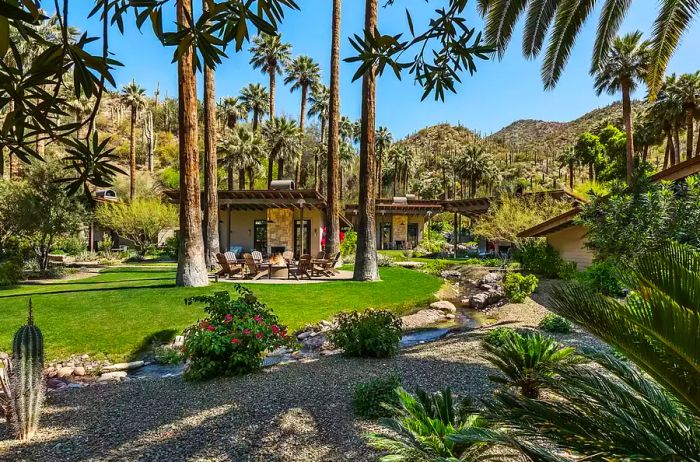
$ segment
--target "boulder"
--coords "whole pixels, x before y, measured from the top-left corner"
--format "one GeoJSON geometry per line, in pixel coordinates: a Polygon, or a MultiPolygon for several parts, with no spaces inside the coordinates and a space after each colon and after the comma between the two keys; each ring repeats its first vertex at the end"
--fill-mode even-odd
{"type": "Polygon", "coordinates": [[[325,335],[321,334],[320,335],[316,335],[312,337],[307,338],[303,343],[302,352],[310,352],[318,350],[326,343],[326,339],[325,335]]]}
{"type": "Polygon", "coordinates": [[[481,284],[479,287],[480,290],[487,291],[495,290],[497,287],[497,285],[495,284],[481,284]]]}
{"type": "Polygon", "coordinates": [[[120,371],[124,371],[136,369],[144,366],[144,361],[132,361],[134,362],[123,363],[119,363],[103,367],[103,370],[109,372],[120,371]]]}
{"type": "Polygon", "coordinates": [[[472,295],[469,300],[469,307],[475,309],[480,310],[500,301],[504,298],[504,294],[500,291],[496,290],[486,292],[482,292],[472,295]]]}
{"type": "Polygon", "coordinates": [[[127,377],[127,371],[116,371],[114,372],[107,372],[102,374],[97,380],[97,382],[117,382],[122,380],[127,377]]]}
{"type": "Polygon", "coordinates": [[[301,333],[297,336],[298,341],[302,341],[309,337],[312,333],[312,331],[306,331],[301,333]]]}
{"type": "Polygon", "coordinates": [[[65,378],[70,377],[73,373],[75,369],[74,367],[70,366],[66,366],[61,368],[57,370],[56,376],[60,378],[65,378]]]}
{"type": "Polygon", "coordinates": [[[73,374],[80,377],[85,376],[86,372],[85,368],[81,366],[74,368],[73,374]]]}
{"type": "Polygon", "coordinates": [[[482,278],[480,282],[482,284],[493,284],[497,283],[502,279],[502,275],[499,273],[494,272],[490,272],[485,275],[482,278]]]}
{"type": "Polygon", "coordinates": [[[442,278],[446,279],[455,280],[459,280],[462,276],[462,275],[459,271],[453,270],[445,270],[440,273],[440,274],[442,278]]]}
{"type": "Polygon", "coordinates": [[[408,261],[403,261],[399,262],[396,262],[396,266],[404,267],[405,268],[416,269],[421,267],[424,266],[424,262],[408,261]]]}
{"type": "Polygon", "coordinates": [[[429,326],[442,321],[445,317],[445,313],[443,311],[435,309],[425,309],[412,314],[401,317],[403,328],[408,330],[429,326]]]}
{"type": "Polygon", "coordinates": [[[64,388],[68,385],[67,384],[66,382],[60,379],[56,378],[49,378],[46,382],[46,387],[50,390],[59,390],[64,388]]]}
{"type": "Polygon", "coordinates": [[[456,308],[454,304],[450,302],[445,300],[441,300],[433,303],[431,303],[430,308],[442,311],[448,313],[452,313],[456,312],[456,308]]]}
{"type": "Polygon", "coordinates": [[[449,320],[455,319],[456,315],[452,313],[448,313],[443,316],[447,319],[451,319],[449,320]]]}

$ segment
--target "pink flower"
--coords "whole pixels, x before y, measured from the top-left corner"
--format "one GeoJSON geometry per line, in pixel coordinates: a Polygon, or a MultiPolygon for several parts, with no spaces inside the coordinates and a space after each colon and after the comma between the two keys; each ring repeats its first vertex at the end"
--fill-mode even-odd
{"type": "Polygon", "coordinates": [[[263,337],[263,333],[259,332],[257,333],[256,334],[256,338],[258,339],[262,339],[263,337]]]}
{"type": "Polygon", "coordinates": [[[245,335],[249,335],[251,333],[250,329],[244,329],[243,332],[245,335]]]}
{"type": "Polygon", "coordinates": [[[274,334],[278,334],[280,331],[279,327],[275,325],[273,325],[272,324],[271,329],[274,334]]]}
{"type": "Polygon", "coordinates": [[[240,339],[236,338],[232,338],[231,341],[232,344],[236,344],[240,343],[240,339]]]}
{"type": "Polygon", "coordinates": [[[234,317],[230,314],[226,314],[224,318],[224,322],[227,323],[228,323],[232,322],[233,318],[234,317]]]}
{"type": "Polygon", "coordinates": [[[214,331],[215,329],[215,327],[211,325],[208,325],[207,328],[208,331],[214,331]]]}
{"type": "Polygon", "coordinates": [[[254,318],[255,321],[259,323],[263,322],[262,321],[262,317],[260,315],[256,315],[254,318]]]}

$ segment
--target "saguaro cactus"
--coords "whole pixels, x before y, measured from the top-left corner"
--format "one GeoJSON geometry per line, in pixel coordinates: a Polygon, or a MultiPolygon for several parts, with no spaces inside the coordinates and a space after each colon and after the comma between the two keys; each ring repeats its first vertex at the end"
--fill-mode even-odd
{"type": "Polygon", "coordinates": [[[16,437],[21,440],[29,440],[37,432],[44,395],[43,361],[44,357],[43,346],[43,336],[39,328],[33,324],[32,304],[30,299],[28,314],[28,322],[17,331],[14,337],[13,345],[12,368],[10,374],[10,383],[12,406],[11,417],[16,437]]]}

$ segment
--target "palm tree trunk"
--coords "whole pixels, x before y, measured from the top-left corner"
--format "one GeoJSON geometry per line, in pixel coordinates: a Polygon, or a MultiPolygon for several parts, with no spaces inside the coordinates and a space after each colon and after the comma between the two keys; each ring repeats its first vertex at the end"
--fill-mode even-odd
{"type": "Polygon", "coordinates": [[[234,170],[232,166],[228,166],[227,169],[227,187],[228,191],[233,191],[234,189],[234,170]]]}
{"type": "Polygon", "coordinates": [[[248,169],[248,176],[249,186],[249,190],[254,190],[255,186],[254,184],[255,180],[255,177],[253,168],[252,167],[248,169]]]}
{"type": "Polygon", "coordinates": [[[574,176],[575,171],[573,162],[569,162],[569,184],[570,190],[572,190],[573,191],[575,183],[574,176]]]}
{"type": "MultiPolygon", "coordinates": [[[[178,87],[180,186],[180,245],[177,270],[176,285],[189,287],[208,286],[208,274],[205,261],[201,219],[199,175],[199,165],[197,111],[196,75],[193,69],[193,50],[189,47],[178,61],[178,87]]],[[[192,16],[192,0],[178,0],[177,5],[177,19],[180,24],[186,24],[192,16]]]]}
{"type": "MultiPolygon", "coordinates": [[[[314,155],[314,189],[319,190],[320,181],[319,160],[319,152],[316,148],[314,155]]],[[[326,129],[326,118],[321,116],[321,142],[325,141],[326,129]]]]}
{"type": "Polygon", "coordinates": [[[632,185],[632,178],[634,167],[634,155],[633,132],[630,95],[629,88],[625,85],[622,86],[623,104],[623,115],[626,134],[626,180],[628,185],[632,185]]]}
{"type": "Polygon", "coordinates": [[[239,169],[238,172],[238,184],[239,182],[238,189],[240,190],[244,190],[245,188],[245,169],[239,169]]]}
{"type": "MultiPolygon", "coordinates": [[[[361,126],[359,188],[358,240],[353,279],[359,281],[378,280],[379,276],[377,265],[375,212],[374,183],[375,149],[376,73],[376,69],[372,67],[363,75],[362,94],[361,126]]],[[[365,23],[365,31],[374,31],[377,26],[377,0],[366,0],[365,23]]]]}
{"type": "Polygon", "coordinates": [[[301,102],[300,125],[300,130],[302,141],[297,158],[295,174],[295,180],[298,188],[300,187],[301,181],[301,167],[303,150],[304,132],[304,127],[306,108],[306,104],[308,89],[306,85],[302,85],[301,94],[301,102]]]}
{"type": "Polygon", "coordinates": [[[130,131],[130,176],[130,200],[133,200],[135,195],[136,167],[135,140],[136,109],[135,106],[131,106],[130,131]]]}
{"type": "MultiPolygon", "coordinates": [[[[215,268],[217,261],[216,254],[221,251],[220,247],[218,226],[219,222],[218,187],[218,162],[216,148],[217,141],[216,124],[215,79],[214,69],[205,65],[204,74],[204,147],[205,151],[204,160],[204,182],[205,188],[204,203],[204,220],[205,226],[204,233],[205,255],[206,264],[208,268],[215,268]]],[[[207,10],[207,1],[203,0],[203,10],[207,10]]]]}
{"type": "Polygon", "coordinates": [[[669,155],[669,159],[670,163],[671,166],[675,165],[675,147],[673,139],[672,130],[668,128],[667,133],[667,143],[666,143],[669,155]]]}
{"type": "Polygon", "coordinates": [[[4,146],[0,146],[0,179],[4,179],[5,173],[5,159],[4,146]]]}
{"type": "Polygon", "coordinates": [[[284,159],[280,158],[278,159],[277,160],[277,177],[278,181],[283,179],[284,169],[284,159]]]}
{"type": "Polygon", "coordinates": [[[670,154],[670,150],[671,144],[668,142],[667,141],[664,151],[664,156],[663,169],[665,169],[669,166],[668,165],[670,154]]]}
{"type": "Polygon", "coordinates": [[[340,244],[339,239],[340,226],[339,221],[339,205],[338,182],[339,160],[339,123],[340,119],[339,100],[339,78],[341,11],[341,0],[333,0],[330,86],[327,164],[327,188],[326,252],[330,254],[338,253],[340,244]]]}
{"type": "Polygon", "coordinates": [[[681,159],[680,135],[680,129],[679,124],[675,121],[674,134],[674,165],[680,163],[681,159]]]}
{"type": "Polygon", "coordinates": [[[700,122],[698,125],[698,134],[695,152],[694,156],[700,156],[700,122]]]}
{"type": "Polygon", "coordinates": [[[687,112],[687,122],[686,120],[687,128],[687,137],[686,156],[686,160],[693,157],[693,151],[694,121],[694,117],[693,110],[689,109],[687,112]]]}
{"type": "Polygon", "coordinates": [[[377,187],[376,185],[377,192],[377,198],[382,198],[383,180],[383,154],[384,148],[378,151],[377,174],[377,187]]]}

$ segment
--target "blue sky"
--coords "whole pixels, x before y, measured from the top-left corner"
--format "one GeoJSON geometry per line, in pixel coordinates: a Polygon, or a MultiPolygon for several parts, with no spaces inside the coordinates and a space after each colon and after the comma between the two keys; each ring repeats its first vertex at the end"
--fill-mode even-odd
{"type": "MultiPolygon", "coordinates": [[[[422,91],[407,74],[401,82],[388,73],[379,80],[377,102],[377,124],[386,126],[399,138],[428,125],[442,122],[459,123],[485,134],[491,133],[518,119],[539,119],[553,121],[569,121],[588,111],[614,101],[616,97],[605,95],[596,97],[588,71],[597,18],[597,11],[585,25],[558,86],[552,91],[544,92],[539,74],[541,57],[533,61],[525,60],[520,52],[522,24],[517,26],[512,43],[502,61],[478,61],[478,69],[473,77],[465,76],[457,94],[448,94],[445,102],[420,101],[422,91]]],[[[160,83],[161,94],[177,95],[176,67],[171,63],[172,49],[165,49],[154,37],[149,26],[141,34],[129,20],[123,37],[113,28],[110,38],[111,49],[124,66],[114,72],[119,86],[134,78],[151,94],[160,83]]],[[[292,44],[294,55],[309,55],[320,64],[327,83],[330,60],[330,34],[331,0],[297,0],[302,10],[289,12],[281,27],[283,40],[292,44]]],[[[216,71],[217,98],[237,94],[242,87],[251,82],[267,83],[267,77],[250,67],[247,46],[241,53],[233,53],[216,71]]],[[[379,29],[386,34],[405,30],[404,6],[411,6],[417,30],[426,23],[433,9],[445,1],[397,0],[394,7],[380,8],[379,29]]],[[[700,69],[700,26],[695,22],[686,34],[669,67],[669,72],[690,72],[700,69]]],[[[351,82],[356,65],[341,63],[341,109],[344,115],[356,119],[360,113],[360,82],[351,82]]],[[[347,37],[362,30],[364,1],[345,0],[343,6],[341,59],[354,53],[347,37]]],[[[622,32],[640,29],[649,35],[656,12],[656,2],[636,0],[622,27],[622,32]]],[[[277,96],[277,111],[298,117],[300,92],[290,93],[288,88],[282,87],[279,79],[277,96]]],[[[73,10],[71,23],[93,34],[99,34],[99,23],[84,19],[90,2],[81,2],[84,5],[73,10]]],[[[476,13],[474,0],[468,13],[469,23],[481,30],[482,22],[476,13]]]]}

